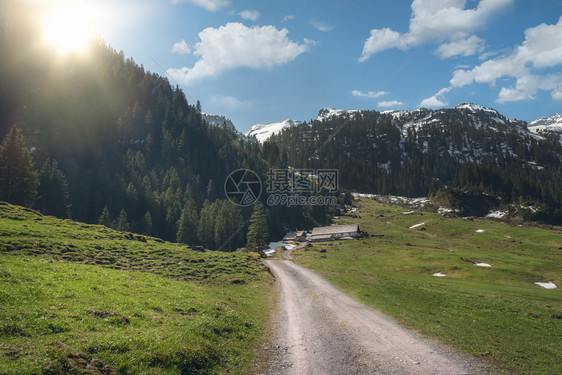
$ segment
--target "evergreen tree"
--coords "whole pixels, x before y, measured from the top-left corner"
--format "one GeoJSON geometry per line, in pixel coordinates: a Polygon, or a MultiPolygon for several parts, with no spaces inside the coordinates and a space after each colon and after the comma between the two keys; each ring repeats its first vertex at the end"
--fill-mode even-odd
{"type": "Polygon", "coordinates": [[[149,211],[147,211],[144,217],[144,234],[151,236],[153,231],[153,226],[152,217],[149,211]]]}
{"type": "Polygon", "coordinates": [[[99,225],[103,225],[109,228],[110,226],[111,228],[111,216],[109,210],[107,206],[105,206],[99,218],[98,223],[99,225]]]}
{"type": "Polygon", "coordinates": [[[200,214],[200,218],[198,226],[197,236],[200,244],[207,248],[211,249],[215,249],[215,225],[217,217],[217,204],[211,203],[207,200],[204,203],[204,204],[200,214]]]}
{"type": "Polygon", "coordinates": [[[125,209],[122,209],[119,216],[116,229],[119,231],[129,231],[130,229],[130,225],[127,217],[127,213],[125,209]]]}
{"type": "Polygon", "coordinates": [[[35,207],[40,211],[46,214],[55,216],[61,218],[65,218],[69,216],[69,205],[67,204],[69,197],[68,186],[65,175],[63,173],[58,167],[57,161],[55,159],[51,160],[47,159],[39,173],[38,199],[35,207]]]}
{"type": "Polygon", "coordinates": [[[30,207],[35,203],[37,192],[38,181],[37,174],[34,170],[31,154],[24,144],[24,139],[22,131],[13,125],[11,129],[0,146],[0,199],[15,204],[30,207]]]}
{"type": "Polygon", "coordinates": [[[254,205],[254,209],[251,217],[247,237],[247,242],[246,247],[252,250],[260,251],[266,248],[268,244],[269,236],[269,228],[268,228],[266,212],[263,205],[259,200],[254,205]]]}
{"type": "Polygon", "coordinates": [[[182,211],[178,226],[177,239],[176,237],[177,242],[188,244],[193,244],[197,243],[197,232],[199,221],[199,219],[195,203],[192,197],[186,203],[182,211]]]}
{"type": "Polygon", "coordinates": [[[217,217],[215,227],[215,242],[218,250],[233,251],[239,247],[243,246],[243,231],[245,223],[242,217],[240,207],[223,200],[221,203],[217,217]]]}
{"type": "Polygon", "coordinates": [[[210,179],[207,186],[206,190],[207,198],[211,202],[216,200],[217,198],[216,190],[215,187],[213,179],[210,179]]]}

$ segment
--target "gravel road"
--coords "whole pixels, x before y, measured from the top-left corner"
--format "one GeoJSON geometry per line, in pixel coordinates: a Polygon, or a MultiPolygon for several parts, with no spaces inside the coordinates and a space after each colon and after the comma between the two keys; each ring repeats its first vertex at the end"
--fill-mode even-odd
{"type": "Polygon", "coordinates": [[[270,350],[268,375],[335,374],[456,374],[477,374],[490,373],[483,364],[479,363],[471,357],[454,353],[440,345],[400,326],[396,322],[377,311],[360,303],[334,287],[314,272],[299,266],[288,260],[269,260],[265,263],[271,269],[279,284],[279,313],[276,321],[275,334],[270,350]]]}

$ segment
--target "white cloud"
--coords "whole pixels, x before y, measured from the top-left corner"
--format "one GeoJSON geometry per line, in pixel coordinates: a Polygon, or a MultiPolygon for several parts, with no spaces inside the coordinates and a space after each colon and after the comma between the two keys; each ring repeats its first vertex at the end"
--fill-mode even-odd
{"type": "Polygon", "coordinates": [[[214,106],[225,108],[233,110],[235,109],[240,110],[249,108],[253,105],[252,101],[244,100],[240,100],[232,96],[227,96],[215,95],[210,98],[210,103],[214,106]]]}
{"type": "Polygon", "coordinates": [[[535,97],[529,91],[520,89],[512,88],[505,88],[505,87],[500,90],[497,101],[501,103],[513,101],[519,101],[523,100],[532,99],[535,97]]]}
{"type": "Polygon", "coordinates": [[[444,43],[439,46],[436,51],[440,58],[444,59],[456,56],[470,56],[483,51],[484,49],[484,40],[481,39],[474,35],[467,38],[456,40],[448,43],[444,43]]]}
{"type": "Polygon", "coordinates": [[[420,107],[429,108],[443,107],[446,106],[446,103],[440,100],[439,100],[435,95],[425,99],[421,102],[420,107]]]}
{"type": "Polygon", "coordinates": [[[230,0],[171,0],[172,5],[173,4],[188,3],[202,8],[212,12],[216,12],[230,5],[230,0]]]}
{"type": "Polygon", "coordinates": [[[171,52],[177,53],[181,55],[189,54],[192,52],[191,51],[187,43],[183,39],[179,42],[176,42],[172,47],[171,52]]]}
{"type": "Polygon", "coordinates": [[[282,22],[286,22],[290,20],[294,20],[294,15],[286,15],[282,20],[282,22]]]}
{"type": "Polygon", "coordinates": [[[304,38],[303,43],[293,42],[287,36],[289,32],[286,28],[279,30],[273,26],[248,27],[240,23],[228,23],[227,25],[216,28],[207,28],[199,33],[200,41],[193,46],[195,56],[200,57],[192,68],[184,67],[177,69],[168,69],[167,73],[180,83],[187,84],[204,77],[215,77],[226,71],[241,67],[256,68],[268,68],[289,63],[301,54],[308,51],[315,42],[304,38]]]}
{"type": "Polygon", "coordinates": [[[443,96],[445,94],[452,90],[449,86],[440,90],[434,95],[430,97],[425,99],[421,102],[420,107],[430,108],[443,107],[447,105],[447,103],[438,98],[443,96]]]}
{"type": "Polygon", "coordinates": [[[562,85],[561,87],[555,90],[553,90],[551,95],[553,100],[561,100],[562,102],[562,85]]]}
{"type": "Polygon", "coordinates": [[[498,102],[516,101],[533,99],[539,89],[550,91],[553,98],[558,97],[557,91],[562,84],[562,75],[549,75],[544,71],[562,64],[562,16],[557,23],[553,25],[541,24],[525,31],[525,39],[521,45],[515,47],[511,54],[490,59],[471,69],[459,69],[454,72],[450,81],[451,87],[463,87],[475,83],[486,83],[495,86],[499,78],[508,77],[515,79],[515,87],[502,87],[498,95],[498,102]]]}
{"type": "Polygon", "coordinates": [[[382,101],[378,102],[378,107],[395,107],[399,106],[404,105],[404,103],[400,101],[394,100],[390,101],[382,101]]]}
{"type": "Polygon", "coordinates": [[[333,30],[334,28],[334,26],[322,21],[312,20],[309,21],[312,26],[318,30],[324,32],[329,32],[333,30]]]}
{"type": "Polygon", "coordinates": [[[261,15],[259,11],[255,10],[244,10],[238,13],[238,14],[242,19],[246,20],[257,21],[260,17],[261,15]]]}
{"type": "Polygon", "coordinates": [[[465,55],[479,52],[483,42],[480,38],[474,39],[470,34],[485,27],[489,19],[495,14],[513,3],[513,0],[480,0],[476,8],[465,9],[466,0],[413,0],[411,5],[412,13],[408,32],[403,34],[388,28],[370,30],[370,36],[365,42],[359,62],[367,61],[372,55],[387,49],[396,48],[404,50],[423,44],[431,42],[448,42],[437,52],[442,56],[455,56],[461,54],[465,55]]]}
{"type": "Polygon", "coordinates": [[[406,42],[402,38],[401,34],[388,28],[382,29],[374,29],[370,31],[370,36],[365,42],[362,55],[359,59],[360,63],[369,59],[372,55],[387,49],[394,48],[398,48],[404,50],[409,48],[406,42]]]}
{"type": "Polygon", "coordinates": [[[382,91],[378,91],[376,92],[370,91],[366,93],[363,92],[358,90],[353,90],[352,93],[353,96],[361,97],[376,98],[380,97],[381,96],[389,94],[387,93],[389,92],[382,91]]]}
{"type": "Polygon", "coordinates": [[[507,48],[506,48],[495,51],[489,51],[481,54],[478,58],[483,61],[496,56],[499,55],[507,55],[511,53],[511,49],[507,48]]]}

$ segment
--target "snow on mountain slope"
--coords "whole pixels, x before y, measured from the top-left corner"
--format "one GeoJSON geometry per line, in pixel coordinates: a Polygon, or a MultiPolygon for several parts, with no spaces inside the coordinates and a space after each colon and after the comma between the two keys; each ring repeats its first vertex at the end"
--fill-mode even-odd
{"type": "Polygon", "coordinates": [[[204,120],[210,125],[212,126],[223,127],[232,131],[238,132],[237,131],[232,121],[223,116],[210,114],[202,112],[201,115],[204,120]]]}
{"type": "Polygon", "coordinates": [[[323,121],[332,117],[346,115],[352,115],[362,112],[359,110],[346,110],[330,108],[323,108],[319,111],[317,119],[319,121],[323,121]]]}
{"type": "Polygon", "coordinates": [[[543,117],[538,119],[534,121],[529,124],[529,130],[535,132],[543,131],[562,132],[562,115],[556,114],[550,117],[543,117]]]}
{"type": "Polygon", "coordinates": [[[249,137],[255,136],[258,141],[263,143],[266,140],[273,135],[280,133],[284,129],[295,126],[299,125],[303,122],[288,119],[281,122],[276,123],[264,124],[257,124],[252,127],[245,135],[249,137]]]}
{"type": "Polygon", "coordinates": [[[530,123],[528,127],[529,131],[536,134],[558,134],[560,137],[560,141],[562,144],[562,115],[556,114],[550,117],[543,117],[536,120],[530,123]]]}

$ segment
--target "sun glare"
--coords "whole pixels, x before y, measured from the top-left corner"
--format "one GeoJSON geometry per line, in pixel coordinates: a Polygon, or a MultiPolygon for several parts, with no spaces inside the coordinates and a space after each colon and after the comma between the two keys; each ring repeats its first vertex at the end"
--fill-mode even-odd
{"type": "Polygon", "coordinates": [[[94,36],[95,32],[94,21],[91,15],[85,7],[70,1],[63,1],[54,6],[47,14],[44,19],[44,34],[46,42],[54,47],[61,52],[66,53],[83,51],[94,36]]]}

